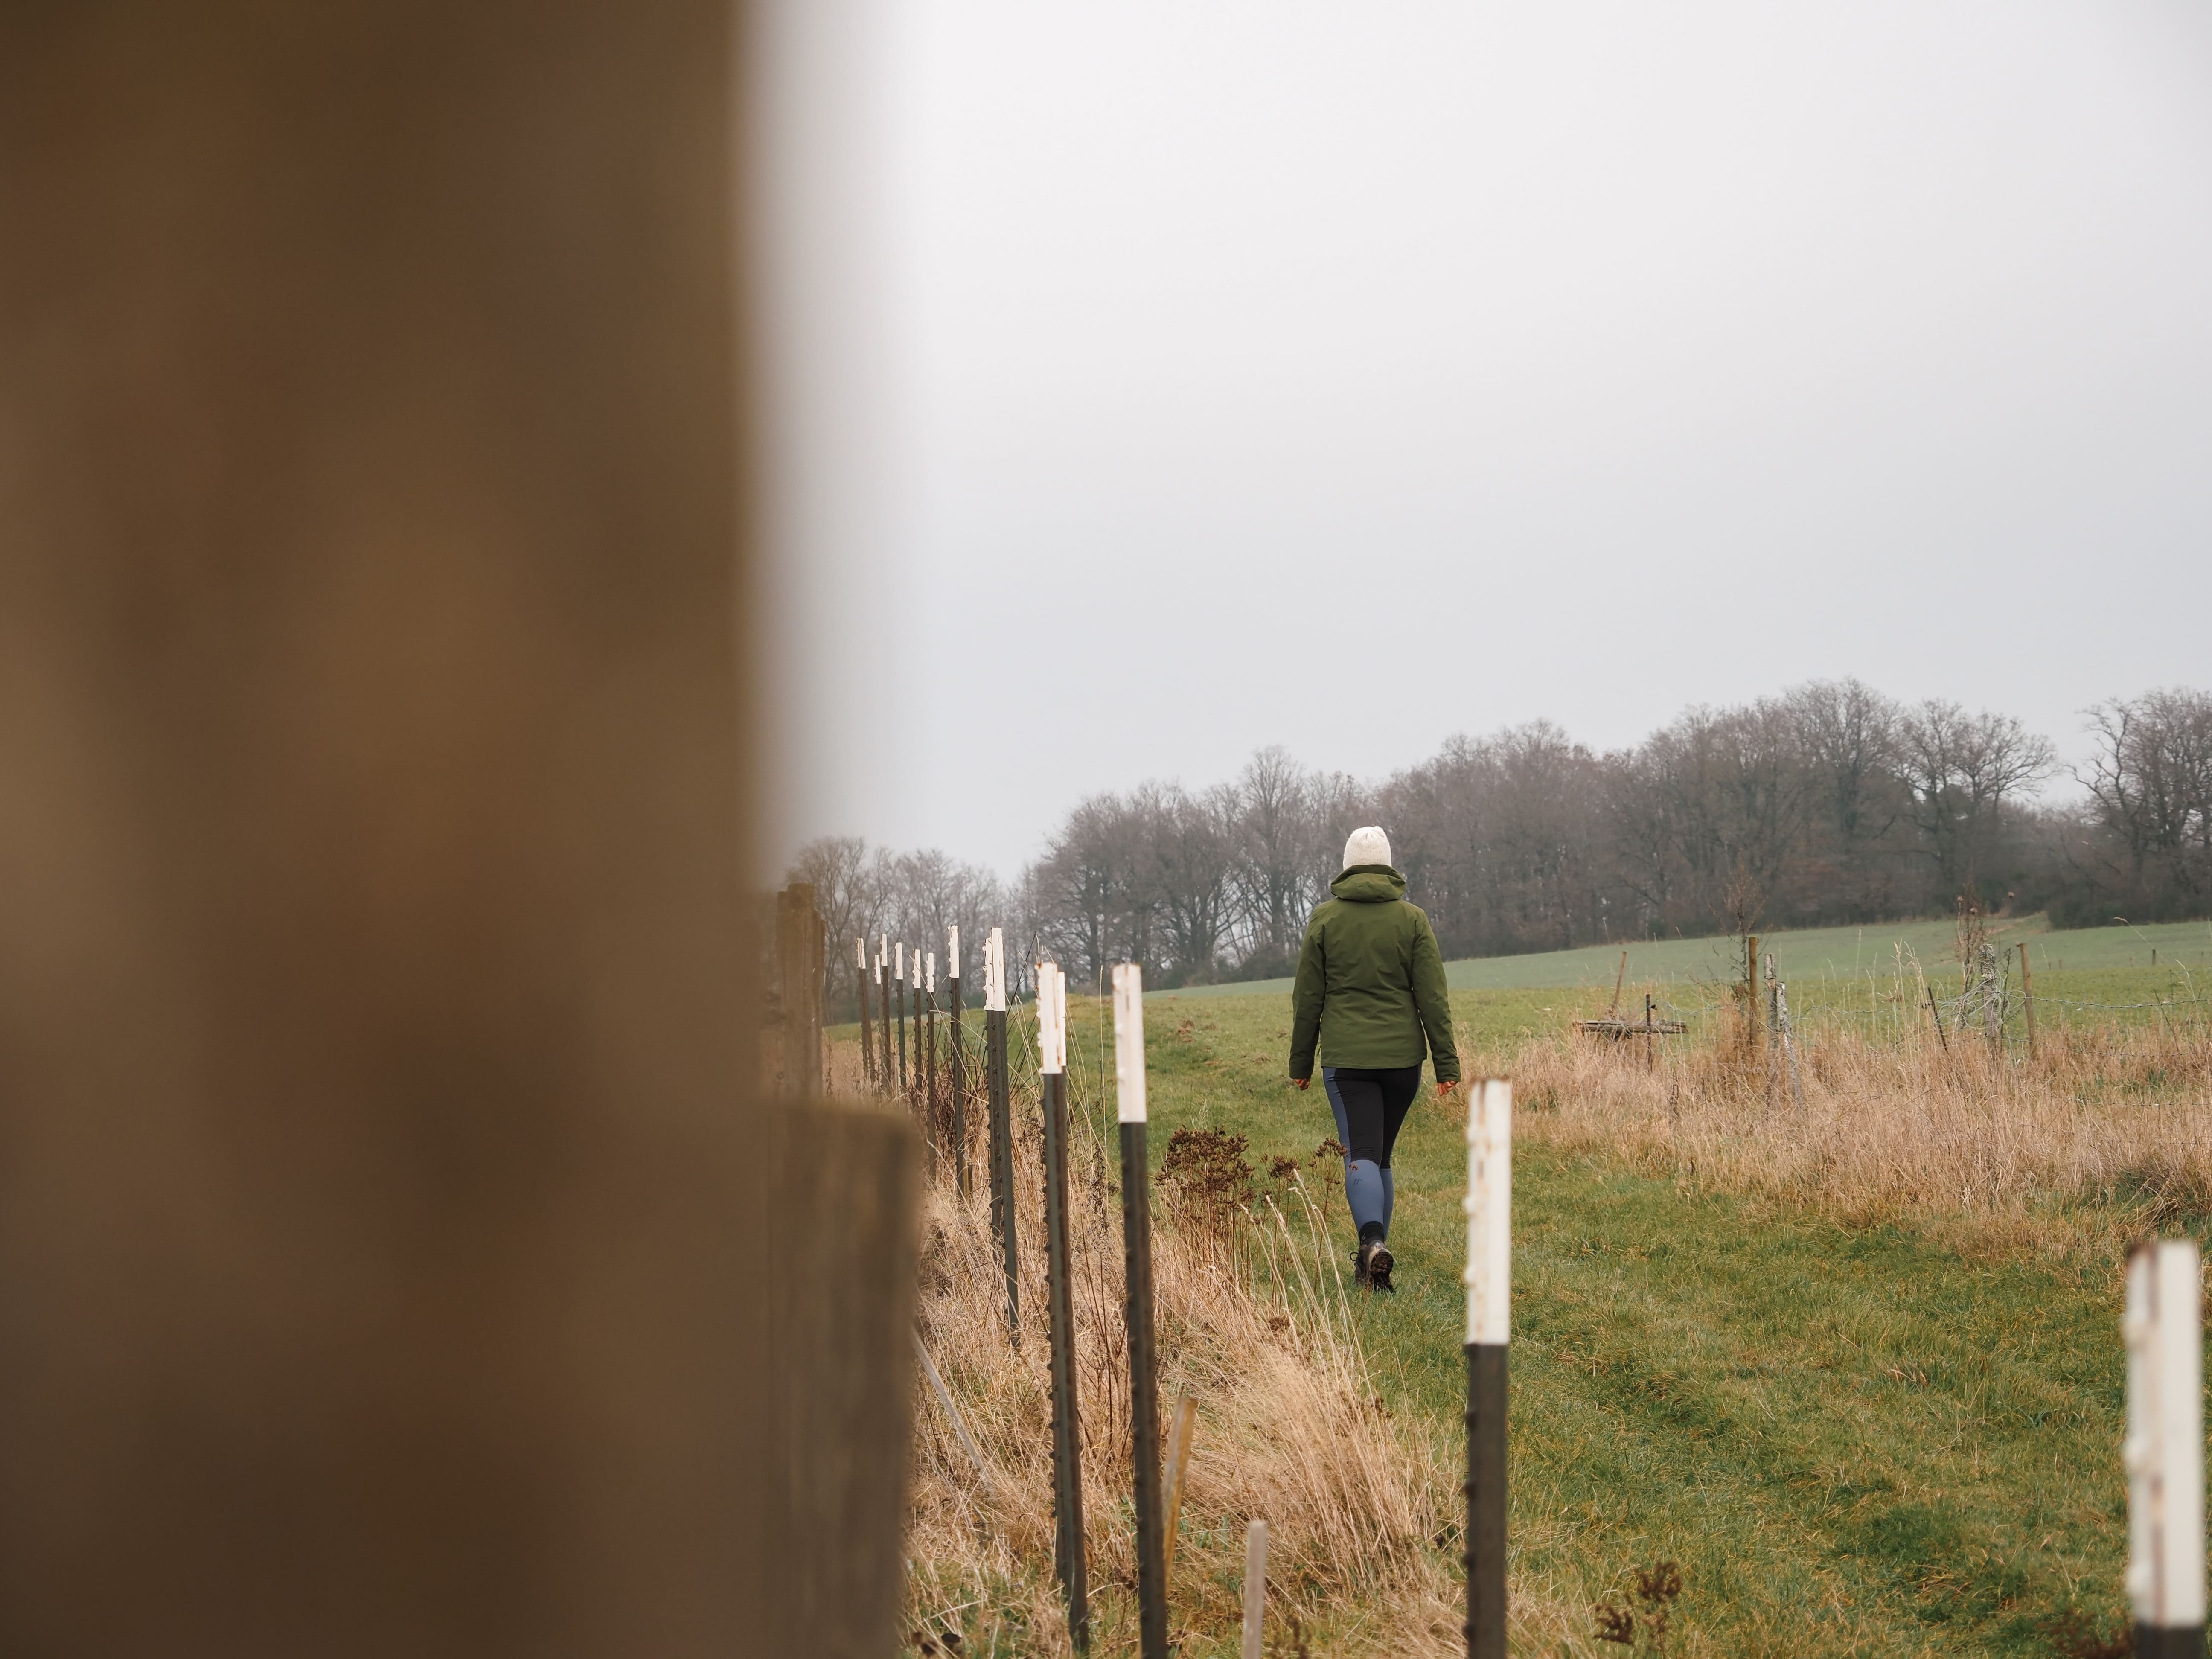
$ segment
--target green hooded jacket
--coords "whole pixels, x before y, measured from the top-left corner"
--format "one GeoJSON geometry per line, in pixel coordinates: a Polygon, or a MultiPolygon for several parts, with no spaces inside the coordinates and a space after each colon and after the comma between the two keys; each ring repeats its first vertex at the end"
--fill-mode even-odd
{"type": "Polygon", "coordinates": [[[1290,1076],[1296,1080],[1312,1077],[1317,1043],[1324,1063],[1333,1066],[1391,1068],[1420,1065],[1425,1054],[1432,1057],[1437,1081],[1458,1081],[1460,1072],[1439,946],[1425,912],[1405,900],[1405,878],[1388,865],[1362,865],[1345,870],[1331,885],[1333,898],[1317,906],[1308,925],[1294,982],[1290,1076]]]}

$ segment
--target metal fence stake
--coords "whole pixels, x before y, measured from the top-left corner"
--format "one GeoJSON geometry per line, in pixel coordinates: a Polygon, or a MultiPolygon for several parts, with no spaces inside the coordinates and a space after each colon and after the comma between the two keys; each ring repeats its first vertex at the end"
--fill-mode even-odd
{"type": "Polygon", "coordinates": [[[1140,1659],[1167,1659],[1167,1610],[1149,1207],[1147,1133],[1141,969],[1137,963],[1123,963],[1112,970],[1127,1291],[1127,1338],[1132,1389],[1131,1413],[1139,1599],[1140,1659]]]}
{"type": "Polygon", "coordinates": [[[1006,1310],[1010,1341],[1019,1347],[1019,1307],[1014,1174],[1007,1045],[1006,988],[1002,929],[994,927],[987,939],[985,959],[985,1036],[993,1224],[1001,1246],[1006,1284],[1006,1310]]]}
{"type": "Polygon", "coordinates": [[[1510,1341],[1511,1091],[1510,1081],[1485,1079],[1468,1106],[1468,1189],[1463,1204],[1468,1220],[1466,1362],[1467,1365],[1468,1510],[1465,1533],[1468,1612],[1464,1631],[1469,1659],[1506,1659],[1507,1605],[1506,1594],[1508,1346],[1510,1341]]]}
{"type": "Polygon", "coordinates": [[[2127,1414],[2123,1459],[2129,1482],[2129,1555],[2125,1582],[2134,1611],[2137,1659],[2203,1659],[2206,1591],[2202,1354],[2201,1269],[2197,1246],[2188,1239],[2140,1243],[2130,1253],[2122,1331],[2127,1354],[2127,1414]]]}
{"type": "Polygon", "coordinates": [[[937,1010],[935,976],[936,958],[934,951],[927,953],[920,1018],[921,1022],[917,1033],[917,1048],[921,1070],[921,1115],[933,1152],[945,1140],[939,1085],[937,1010]]]}
{"type": "Polygon", "coordinates": [[[957,1190],[964,1200],[971,1194],[968,1158],[968,1134],[959,927],[956,923],[949,929],[948,961],[949,1018],[946,1067],[951,1109],[957,1190]]]}
{"type": "Polygon", "coordinates": [[[890,983],[885,973],[891,959],[888,935],[881,935],[875,959],[875,968],[878,1003],[878,1029],[880,1048],[878,1073],[878,1086],[887,1094],[891,1091],[893,1074],[891,1059],[890,983]]]}
{"type": "Polygon", "coordinates": [[[1067,1597],[1070,1639],[1078,1649],[1087,1650],[1090,1635],[1075,1377],[1066,1182],[1068,1119],[1066,1092],[1066,1006],[1064,981],[1056,964],[1046,963],[1036,972],[1048,1255],[1048,1310],[1052,1385],[1055,1515],[1055,1564],[1067,1597]]]}
{"type": "Polygon", "coordinates": [[[857,939],[856,943],[856,1000],[858,1006],[864,1083],[872,1090],[876,1081],[875,1057],[871,1016],[868,953],[865,939],[857,939]]]}

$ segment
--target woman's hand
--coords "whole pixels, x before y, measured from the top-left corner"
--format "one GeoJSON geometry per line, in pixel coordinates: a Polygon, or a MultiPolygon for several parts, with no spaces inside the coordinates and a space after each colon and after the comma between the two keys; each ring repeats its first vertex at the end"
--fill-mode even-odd
{"type": "Polygon", "coordinates": [[[1437,1096],[1439,1101],[1449,1096],[1457,1086],[1457,1079],[1438,1080],[1436,1088],[1437,1096]]]}
{"type": "Polygon", "coordinates": [[[1310,1079],[1295,1078],[1291,1079],[1293,1087],[1302,1091],[1309,1088],[1310,1079]]]}

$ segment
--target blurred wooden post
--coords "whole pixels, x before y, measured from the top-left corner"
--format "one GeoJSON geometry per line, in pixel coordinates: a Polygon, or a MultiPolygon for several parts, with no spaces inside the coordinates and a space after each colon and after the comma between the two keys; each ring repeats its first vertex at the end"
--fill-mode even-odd
{"type": "Polygon", "coordinates": [[[779,892],[776,911],[777,953],[781,986],[781,1073],[786,1094],[795,1100],[816,1100],[822,1097],[823,981],[823,924],[815,909],[813,887],[799,882],[779,892]]]}
{"type": "Polygon", "coordinates": [[[1464,1628],[1468,1659],[1507,1659],[1508,1375],[1510,1287],[1511,1085],[1495,1079],[1483,1080],[1468,1104],[1468,1188],[1464,1206],[1468,1220],[1466,1365],[1468,1460],[1466,1547],[1468,1615],[1464,1628]]]}
{"type": "Polygon", "coordinates": [[[2138,1243],[2129,1255],[2123,1328],[2126,1357],[2126,1432],[2121,1452],[2129,1486],[2129,1550],[2125,1580],[2136,1620],[2136,1652],[2144,1659],[2203,1659],[2207,1595],[2202,1358],[2202,1273],[2197,1246],[2185,1238],[2138,1243]]]}
{"type": "Polygon", "coordinates": [[[1167,1659],[1167,1608],[1150,1220],[1146,1097],[1141,973],[1139,964],[1124,962],[1112,970],[1127,1298],[1125,1326],[1131,1383],[1131,1427],[1141,1659],[1167,1659]]]}
{"type": "Polygon", "coordinates": [[[1948,1055],[1948,1038],[1945,1034],[1938,1006],[1933,994],[1932,985],[1923,983],[1923,989],[1939,1039],[1939,1043],[1943,1053],[1948,1055]]]}
{"type": "Polygon", "coordinates": [[[1087,1650],[1090,1634],[1076,1385],[1066,1179],[1068,1120],[1065,1090],[1066,1021],[1064,981],[1055,963],[1045,963],[1038,968],[1036,997],[1046,1212],[1049,1364],[1052,1389],[1056,1569],[1066,1595],[1071,1640],[1079,1650],[1087,1650]]]}
{"type": "Polygon", "coordinates": [[[1266,1567],[1267,1550],[1267,1527],[1265,1519],[1255,1518],[1248,1525],[1243,1593],[1241,1659],[1263,1659],[1263,1638],[1266,1594],[1266,1567]]]}
{"type": "Polygon", "coordinates": [[[747,8],[708,0],[550,0],[531,5],[118,3],[0,7],[0,1653],[349,1656],[888,1654],[894,1647],[910,1359],[912,1135],[888,1114],[779,1147],[787,1115],[761,1085],[759,920],[740,889],[753,857],[749,409],[735,321],[752,310],[732,263],[750,182],[747,8]],[[794,1218],[805,1255],[767,1271],[794,1218]]]}
{"type": "Polygon", "coordinates": [[[2037,1059],[2037,1036],[2028,944],[2024,940],[2020,942],[2018,947],[2022,966],[2024,1006],[2028,1056],[2032,1063],[2037,1059]]]}
{"type": "Polygon", "coordinates": [[[714,1650],[798,1652],[873,1659],[896,1650],[896,1617],[903,1585],[904,1451],[911,1431],[917,1161],[911,1126],[881,1109],[817,1105],[788,1109],[781,1117],[768,1261],[774,1290],[774,1346],[781,1360],[777,1430],[784,1537],[773,1583],[787,1634],[772,1650],[737,1632],[714,1650]]]}
{"type": "Polygon", "coordinates": [[[1164,1577],[1170,1581],[1178,1539],[1180,1511],[1196,1419],[1196,1401],[1187,1392],[1180,1393],[1170,1426],[1164,1478],[1164,1577]]]}

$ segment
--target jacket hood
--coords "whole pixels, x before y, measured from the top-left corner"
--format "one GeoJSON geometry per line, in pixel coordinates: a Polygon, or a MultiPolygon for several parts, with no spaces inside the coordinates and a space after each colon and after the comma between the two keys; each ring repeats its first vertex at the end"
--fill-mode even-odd
{"type": "Polygon", "coordinates": [[[1335,898],[1352,902],[1381,902],[1401,900],[1405,896],[1407,883],[1403,875],[1388,865],[1364,865],[1348,867],[1332,882],[1330,890],[1335,898]]]}

